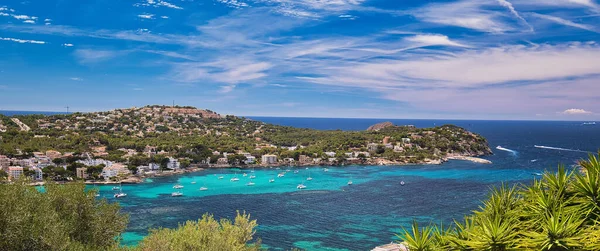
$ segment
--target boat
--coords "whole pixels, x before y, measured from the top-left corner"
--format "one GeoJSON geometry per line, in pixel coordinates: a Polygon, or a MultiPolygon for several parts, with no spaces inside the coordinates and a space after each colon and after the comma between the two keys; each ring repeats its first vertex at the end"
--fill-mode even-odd
{"type": "Polygon", "coordinates": [[[404,186],[405,184],[404,180],[403,182],[402,180],[400,183],[401,186],[404,186]]]}
{"type": "Polygon", "coordinates": [[[224,179],[224,176],[219,176],[218,179],[224,179]]]}
{"type": "Polygon", "coordinates": [[[121,192],[116,194],[113,196],[116,198],[126,197],[128,195],[125,193],[121,192]]]}
{"type": "Polygon", "coordinates": [[[270,179],[269,182],[272,183],[276,180],[274,179],[270,179]]]}
{"type": "Polygon", "coordinates": [[[248,178],[253,179],[257,178],[255,177],[257,176],[252,175],[248,178]]]}
{"type": "Polygon", "coordinates": [[[179,197],[183,196],[183,193],[179,192],[174,192],[170,195],[173,197],[179,197]]]}
{"type": "Polygon", "coordinates": [[[202,187],[198,190],[203,191],[205,191],[209,189],[206,187],[202,187]]]}
{"type": "Polygon", "coordinates": [[[122,188],[122,187],[119,188],[119,193],[115,194],[114,197],[114,198],[118,198],[125,197],[128,195],[125,193],[123,193],[122,188]]]}
{"type": "Polygon", "coordinates": [[[172,187],[175,189],[180,189],[184,188],[184,186],[178,184],[172,187]]]}
{"type": "Polygon", "coordinates": [[[313,180],[313,178],[309,176],[306,180],[309,181],[313,180]]]}
{"type": "Polygon", "coordinates": [[[299,172],[300,171],[296,170],[295,169],[294,174],[298,174],[299,172]]]}
{"type": "Polygon", "coordinates": [[[348,185],[352,185],[353,184],[352,180],[349,180],[347,184],[348,185]]]}
{"type": "Polygon", "coordinates": [[[239,178],[235,177],[230,179],[231,182],[235,182],[239,181],[239,178]]]}
{"type": "Polygon", "coordinates": [[[112,190],[120,190],[120,187],[115,187],[117,186],[113,187],[112,186],[112,190]]]}
{"type": "Polygon", "coordinates": [[[251,171],[251,173],[254,173],[254,167],[251,171]]]}
{"type": "Polygon", "coordinates": [[[190,183],[192,184],[196,184],[196,180],[195,179],[190,183]]]}
{"type": "Polygon", "coordinates": [[[253,186],[256,184],[251,181],[249,182],[245,185],[249,186],[253,186]]]}
{"type": "Polygon", "coordinates": [[[283,177],[286,175],[284,173],[280,173],[276,176],[279,178],[283,177]]]}
{"type": "Polygon", "coordinates": [[[301,184],[297,186],[297,189],[301,189],[299,190],[304,189],[307,187],[303,184],[301,184]]]}
{"type": "Polygon", "coordinates": [[[286,169],[286,172],[290,172],[291,170],[290,169],[286,169]]]}
{"type": "Polygon", "coordinates": [[[326,172],[328,172],[330,170],[327,168],[322,169],[326,172]]]}
{"type": "Polygon", "coordinates": [[[243,176],[244,177],[248,176],[247,173],[244,173],[243,176]]]}
{"type": "Polygon", "coordinates": [[[596,122],[584,122],[583,125],[596,125],[596,122]]]}

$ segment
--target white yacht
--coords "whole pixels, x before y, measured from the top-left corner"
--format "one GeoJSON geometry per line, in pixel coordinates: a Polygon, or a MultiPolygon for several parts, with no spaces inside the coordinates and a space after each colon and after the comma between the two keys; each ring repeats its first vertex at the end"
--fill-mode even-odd
{"type": "Polygon", "coordinates": [[[243,176],[244,177],[248,176],[248,174],[246,173],[244,173],[243,176]]]}
{"type": "Polygon", "coordinates": [[[206,187],[202,187],[198,190],[203,191],[205,191],[209,189],[206,187]]]}
{"type": "Polygon", "coordinates": [[[307,187],[303,184],[301,184],[297,186],[297,189],[301,189],[299,190],[304,189],[307,187]]]}
{"type": "Polygon", "coordinates": [[[402,180],[400,184],[402,185],[400,186],[402,186],[406,185],[405,184],[404,180],[403,182],[402,180]]]}
{"type": "Polygon", "coordinates": [[[183,193],[181,192],[174,192],[170,195],[173,197],[179,197],[183,196],[183,193]]]}
{"type": "Polygon", "coordinates": [[[255,175],[252,175],[248,178],[253,179],[257,178],[256,177],[255,175]]]}
{"type": "Polygon", "coordinates": [[[172,187],[175,189],[181,189],[185,187],[179,184],[176,185],[172,187]]]}
{"type": "Polygon", "coordinates": [[[270,179],[269,182],[271,183],[275,182],[275,179],[270,179]]]}
{"type": "Polygon", "coordinates": [[[352,180],[349,180],[347,184],[348,185],[352,185],[353,184],[352,180]]]}
{"type": "Polygon", "coordinates": [[[239,181],[239,178],[235,177],[230,179],[231,182],[235,182],[239,181]]]}
{"type": "Polygon", "coordinates": [[[313,178],[309,176],[306,180],[309,181],[313,180],[313,178]]]}
{"type": "Polygon", "coordinates": [[[119,193],[115,194],[114,197],[114,198],[118,198],[125,197],[128,195],[125,193],[123,193],[122,188],[123,187],[119,188],[119,193]]]}
{"type": "Polygon", "coordinates": [[[218,179],[224,179],[224,176],[219,176],[218,179]]]}
{"type": "Polygon", "coordinates": [[[249,186],[253,186],[256,184],[251,181],[249,182],[245,185],[249,186]]]}
{"type": "Polygon", "coordinates": [[[286,175],[284,173],[280,173],[276,176],[279,178],[283,177],[286,175]]]}

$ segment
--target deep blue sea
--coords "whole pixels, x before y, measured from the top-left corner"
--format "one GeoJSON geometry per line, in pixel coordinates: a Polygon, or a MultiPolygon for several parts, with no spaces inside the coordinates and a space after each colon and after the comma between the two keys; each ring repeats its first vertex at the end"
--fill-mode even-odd
{"type": "Polygon", "coordinates": [[[329,130],[363,130],[375,123],[390,121],[398,125],[410,124],[419,127],[429,127],[446,124],[454,124],[480,134],[487,138],[495,154],[484,158],[493,161],[491,165],[479,164],[463,161],[452,161],[438,166],[358,166],[330,167],[327,172],[321,167],[291,169],[281,178],[274,177],[287,170],[265,169],[248,170],[230,169],[212,170],[181,176],[155,178],[138,185],[124,185],[123,190],[129,196],[119,199],[112,198],[112,186],[100,186],[102,197],[121,203],[124,211],[130,214],[130,223],[123,239],[124,245],[134,245],[146,234],[148,228],[174,227],[187,220],[195,220],[208,212],[219,218],[233,218],[237,210],[249,212],[259,225],[256,236],[272,250],[288,250],[294,247],[309,250],[369,250],[376,246],[396,240],[395,236],[414,219],[422,223],[451,223],[452,219],[460,219],[475,209],[486,196],[490,187],[504,183],[530,183],[537,173],[547,170],[554,171],[560,163],[570,168],[578,160],[586,157],[589,152],[597,152],[600,147],[600,125],[584,125],[580,122],[525,121],[410,120],[291,118],[251,117],[256,120],[282,125],[329,130]],[[174,184],[182,184],[184,197],[170,197],[174,184]],[[252,175],[256,176],[253,186],[246,186],[252,175]],[[304,190],[297,190],[296,186],[302,183],[308,187],[304,190]],[[238,177],[241,181],[231,182],[231,177],[238,177]],[[199,191],[200,186],[208,187],[208,191],[199,191]],[[497,150],[495,146],[501,146],[507,150],[497,150]],[[273,184],[267,181],[273,178],[277,179],[273,184]],[[533,145],[543,146],[551,148],[537,148],[533,145]],[[350,179],[354,185],[346,185],[350,179]],[[306,177],[314,178],[307,182],[306,177]]]}

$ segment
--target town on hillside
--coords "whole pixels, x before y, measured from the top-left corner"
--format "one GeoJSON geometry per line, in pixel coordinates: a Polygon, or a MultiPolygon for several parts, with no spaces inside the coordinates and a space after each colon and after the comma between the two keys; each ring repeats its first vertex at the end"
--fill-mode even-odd
{"type": "Polygon", "coordinates": [[[46,116],[38,115],[14,116],[0,116],[0,174],[9,180],[26,177],[34,181],[49,179],[60,181],[83,180],[98,182],[140,182],[143,177],[174,174],[199,170],[206,168],[295,166],[360,164],[367,165],[437,164],[452,158],[483,161],[474,157],[492,153],[485,138],[459,127],[448,125],[431,128],[416,128],[410,125],[396,126],[388,122],[375,125],[364,131],[325,131],[279,126],[229,115],[223,116],[209,110],[203,110],[192,107],[166,106],[148,106],[139,108],[118,109],[113,111],[46,116]]]}

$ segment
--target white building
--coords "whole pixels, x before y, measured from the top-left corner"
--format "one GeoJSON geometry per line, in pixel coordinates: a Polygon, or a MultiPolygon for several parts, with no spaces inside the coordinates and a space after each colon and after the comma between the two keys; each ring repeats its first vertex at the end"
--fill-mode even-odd
{"type": "Polygon", "coordinates": [[[251,156],[246,156],[245,164],[254,164],[256,161],[256,157],[249,155],[251,156]]]}
{"type": "Polygon", "coordinates": [[[180,163],[177,159],[173,158],[169,158],[169,162],[167,164],[167,168],[173,170],[177,170],[181,168],[181,164],[180,163]]]}
{"type": "Polygon", "coordinates": [[[14,166],[10,166],[12,167],[9,167],[9,171],[8,174],[11,180],[17,180],[22,176],[24,171],[23,172],[23,167],[14,166]]]}
{"type": "Polygon", "coordinates": [[[273,164],[277,163],[277,156],[275,155],[267,154],[262,156],[261,161],[264,164],[273,164]]]}
{"type": "Polygon", "coordinates": [[[334,152],[325,152],[324,154],[329,157],[335,157],[336,153],[334,152]]]}
{"type": "Polygon", "coordinates": [[[34,180],[39,180],[37,181],[43,180],[43,172],[41,168],[37,167],[32,167],[31,170],[33,170],[35,172],[34,177],[33,175],[34,180]]]}

